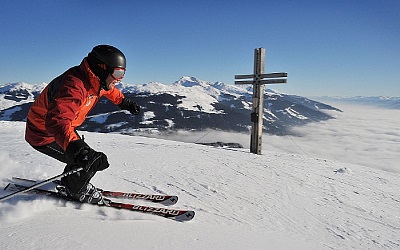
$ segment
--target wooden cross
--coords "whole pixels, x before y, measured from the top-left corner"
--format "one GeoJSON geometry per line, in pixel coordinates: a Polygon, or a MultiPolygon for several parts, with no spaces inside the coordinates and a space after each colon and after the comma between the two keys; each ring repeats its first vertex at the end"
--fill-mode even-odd
{"type": "Polygon", "coordinates": [[[252,127],[251,131],[250,152],[256,154],[261,155],[262,134],[263,124],[263,112],[264,90],[264,84],[285,83],[288,81],[282,77],[287,77],[287,73],[276,73],[264,74],[265,60],[265,48],[256,48],[254,55],[254,74],[250,75],[235,75],[235,79],[243,79],[254,78],[251,80],[235,81],[235,84],[253,84],[253,104],[251,116],[252,127]],[[273,78],[275,79],[263,80],[266,78],[273,78]]]}

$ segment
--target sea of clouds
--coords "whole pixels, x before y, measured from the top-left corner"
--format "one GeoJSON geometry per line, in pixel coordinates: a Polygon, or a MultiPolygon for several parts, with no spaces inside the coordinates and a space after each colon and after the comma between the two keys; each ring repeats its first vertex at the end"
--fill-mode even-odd
{"type": "MultiPolygon", "coordinates": [[[[291,131],[293,135],[287,136],[275,136],[264,133],[262,138],[263,142],[262,152],[269,151],[286,152],[339,161],[345,163],[355,164],[400,173],[400,109],[388,109],[365,105],[358,105],[335,102],[330,104],[342,110],[343,112],[330,111],[329,113],[336,119],[314,123],[299,127],[293,128],[291,131]]],[[[242,144],[245,148],[249,148],[250,140],[250,134],[231,133],[227,132],[209,130],[200,132],[192,132],[180,131],[174,134],[162,135],[156,135],[160,138],[170,139],[187,142],[198,142],[198,143],[219,141],[226,142],[236,142],[242,144]]]]}

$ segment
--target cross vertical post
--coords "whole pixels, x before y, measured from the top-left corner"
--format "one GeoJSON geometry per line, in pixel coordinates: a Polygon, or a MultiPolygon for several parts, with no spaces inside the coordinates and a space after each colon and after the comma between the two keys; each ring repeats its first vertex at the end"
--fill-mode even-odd
{"type": "Polygon", "coordinates": [[[252,101],[253,103],[251,115],[251,122],[252,126],[251,131],[250,152],[256,154],[261,155],[262,141],[263,119],[264,88],[264,84],[282,83],[286,83],[288,79],[283,79],[280,77],[287,77],[287,73],[276,73],[264,74],[265,62],[265,48],[256,48],[254,52],[254,70],[253,75],[235,75],[235,79],[244,79],[253,78],[253,80],[235,81],[235,84],[253,84],[253,90],[252,101]],[[274,78],[276,79],[262,80],[265,78],[274,78]]]}
{"type": "Polygon", "coordinates": [[[262,137],[263,121],[263,117],[264,85],[260,81],[260,75],[264,73],[265,61],[265,48],[259,48],[254,50],[254,73],[253,94],[252,98],[253,100],[253,104],[251,116],[252,128],[251,132],[250,149],[251,152],[257,154],[261,154],[262,137]]]}

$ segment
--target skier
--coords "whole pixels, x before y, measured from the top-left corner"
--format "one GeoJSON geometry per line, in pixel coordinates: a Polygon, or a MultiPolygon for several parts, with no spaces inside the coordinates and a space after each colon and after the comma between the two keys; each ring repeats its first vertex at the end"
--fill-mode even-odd
{"type": "Polygon", "coordinates": [[[76,128],[82,124],[90,111],[103,95],[113,103],[135,115],[140,113],[140,105],[125,97],[121,91],[114,85],[123,79],[126,68],[126,58],[120,50],[110,45],[98,45],[83,59],[80,65],[71,68],[51,81],[37,98],[30,109],[27,118],[25,136],[26,141],[35,149],[66,164],[64,173],[82,166],[82,171],[61,178],[61,182],[65,189],[64,195],[83,202],[92,203],[101,203],[103,199],[102,194],[89,182],[97,171],[101,171],[109,167],[107,156],[102,152],[95,151],[76,133],[76,128]]]}

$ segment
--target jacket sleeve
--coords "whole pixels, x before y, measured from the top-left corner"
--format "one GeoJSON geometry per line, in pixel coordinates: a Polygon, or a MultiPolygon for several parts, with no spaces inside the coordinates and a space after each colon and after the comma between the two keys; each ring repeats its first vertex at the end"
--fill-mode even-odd
{"type": "Polygon", "coordinates": [[[79,110],[85,99],[85,94],[86,92],[81,81],[77,79],[71,78],[65,80],[64,84],[58,89],[54,99],[49,105],[48,112],[46,116],[45,124],[47,131],[51,133],[54,137],[57,144],[58,144],[65,150],[69,143],[69,142],[80,139],[73,126],[72,122],[78,114],[79,110]]]}
{"type": "Polygon", "coordinates": [[[103,95],[113,103],[116,105],[119,105],[125,97],[124,96],[122,92],[116,87],[115,87],[111,90],[105,91],[104,90],[103,95]]]}

